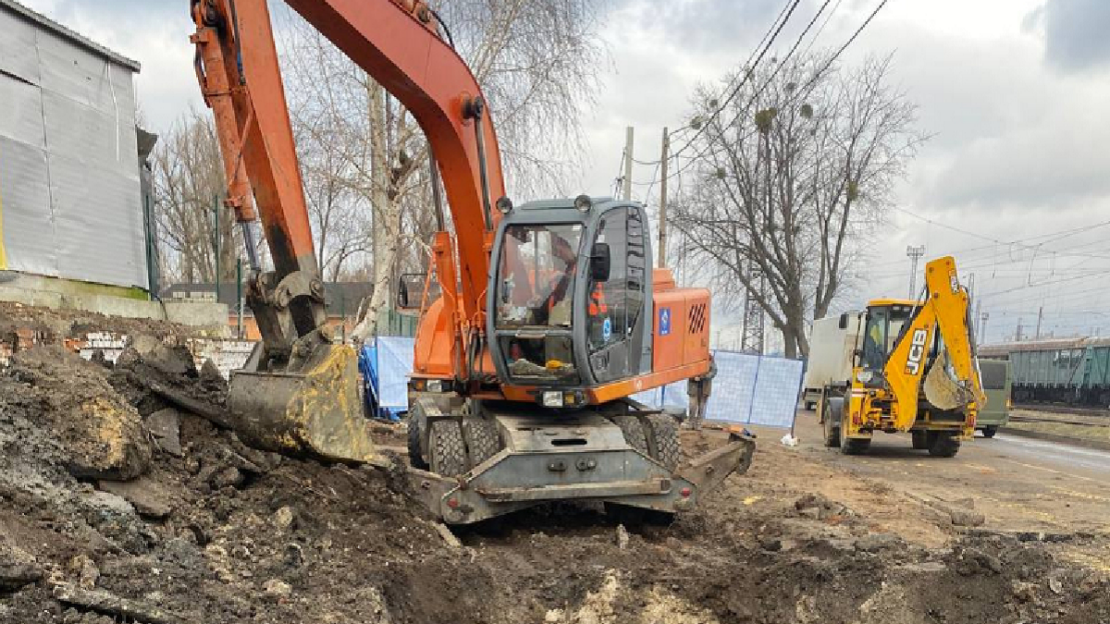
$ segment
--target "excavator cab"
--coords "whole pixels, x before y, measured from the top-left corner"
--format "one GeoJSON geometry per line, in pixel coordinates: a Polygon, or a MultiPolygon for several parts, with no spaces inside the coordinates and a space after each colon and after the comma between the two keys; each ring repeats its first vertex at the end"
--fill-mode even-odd
{"type": "MultiPolygon", "coordinates": [[[[650,242],[647,238],[643,208],[636,204],[603,198],[596,201],[583,196],[575,200],[553,200],[524,204],[503,217],[495,241],[493,288],[489,295],[488,335],[492,337],[493,359],[499,377],[511,384],[532,386],[554,398],[574,390],[631,378],[651,369],[651,299],[650,242]]],[[[562,407],[563,400],[550,399],[551,406],[562,407]]]]}

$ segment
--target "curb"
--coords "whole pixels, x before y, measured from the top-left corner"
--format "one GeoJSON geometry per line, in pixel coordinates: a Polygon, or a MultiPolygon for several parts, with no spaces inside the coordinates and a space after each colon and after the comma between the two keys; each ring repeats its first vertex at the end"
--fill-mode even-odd
{"type": "Polygon", "coordinates": [[[1025,430],[1008,427],[1000,427],[998,432],[1020,437],[1034,439],[1090,449],[1110,452],[1110,442],[1105,442],[1094,440],[1090,440],[1059,435],[1025,430]]]}

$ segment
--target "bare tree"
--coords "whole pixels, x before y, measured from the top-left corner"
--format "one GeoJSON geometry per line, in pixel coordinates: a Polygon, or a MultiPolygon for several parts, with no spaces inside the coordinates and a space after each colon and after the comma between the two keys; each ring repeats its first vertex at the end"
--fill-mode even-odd
{"type": "Polygon", "coordinates": [[[236,261],[240,255],[241,239],[232,212],[222,208],[221,203],[226,191],[218,143],[211,116],[191,109],[159,140],[152,158],[156,214],[158,219],[160,254],[165,264],[163,269],[170,279],[192,282],[210,282],[216,279],[216,259],[215,252],[217,225],[220,244],[220,280],[234,279],[236,261]]]}
{"type": "Polygon", "coordinates": [[[847,270],[890,204],[892,187],[924,138],[913,130],[917,107],[887,83],[891,58],[872,58],[853,70],[835,66],[817,74],[827,63],[826,58],[812,57],[780,65],[774,63],[751,76],[731,107],[717,115],[718,103],[704,90],[697,95],[704,122],[690,150],[698,156],[688,164],[696,180],[675,207],[674,223],[687,234],[694,253],[708,260],[718,293],[736,302],[742,295],[758,303],[782,335],[786,356],[808,355],[807,318],[823,318],[842,287],[847,270]]]}

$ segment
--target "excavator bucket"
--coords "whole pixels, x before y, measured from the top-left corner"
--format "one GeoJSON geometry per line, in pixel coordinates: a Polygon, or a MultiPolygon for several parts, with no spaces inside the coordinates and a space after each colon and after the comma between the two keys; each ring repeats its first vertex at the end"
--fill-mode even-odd
{"type": "Polygon", "coordinates": [[[369,424],[364,416],[358,391],[359,376],[355,349],[347,345],[319,344],[293,371],[265,372],[250,370],[259,360],[261,343],[249,360],[247,369],[233,372],[228,400],[233,426],[246,443],[258,448],[293,456],[307,456],[330,461],[366,463],[380,460],[371,438],[369,424]]]}

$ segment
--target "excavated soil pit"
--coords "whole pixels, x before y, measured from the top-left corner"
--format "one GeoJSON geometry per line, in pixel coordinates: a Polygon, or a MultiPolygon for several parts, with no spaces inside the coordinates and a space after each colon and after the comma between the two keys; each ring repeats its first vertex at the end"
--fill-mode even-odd
{"type": "MultiPolygon", "coordinates": [[[[553,623],[929,623],[1110,622],[1110,587],[1103,576],[1064,562],[1056,553],[1060,541],[1102,549],[1104,537],[1074,534],[1057,538],[938,528],[894,532],[833,496],[812,495],[783,486],[784,475],[805,472],[806,464],[781,452],[759,452],[749,476],[730,478],[724,488],[670,526],[622,526],[590,506],[552,505],[524,512],[490,524],[456,531],[457,544],[402,492],[397,472],[289,459],[247,448],[231,433],[174,406],[150,388],[150,379],[217,408],[222,400],[218,381],[189,368],[173,376],[173,349],[127,356],[115,370],[49,350],[20,355],[0,378],[0,623],[106,622],[553,623]],[[126,436],[128,445],[150,448],[140,476],[75,472],[73,454],[91,451],[74,440],[72,398],[91,399],[97,394],[142,423],[142,436],[126,436]]],[[[723,441],[718,433],[683,435],[685,450],[693,454],[723,441]]],[[[404,444],[401,428],[378,427],[379,438],[389,447],[404,444]]]]}

